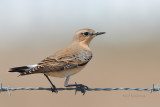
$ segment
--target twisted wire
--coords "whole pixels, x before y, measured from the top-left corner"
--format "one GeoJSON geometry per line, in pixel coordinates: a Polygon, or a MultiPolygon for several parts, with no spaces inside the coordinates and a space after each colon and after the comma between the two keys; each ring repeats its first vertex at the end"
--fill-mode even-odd
{"type": "MultiPolygon", "coordinates": [[[[159,82],[156,87],[154,84],[153,84],[152,88],[89,88],[84,91],[106,91],[121,90],[129,90],[144,91],[150,91],[152,93],[154,91],[159,91],[159,95],[160,93],[160,91],[159,82]]],[[[4,92],[7,91],[9,95],[11,95],[10,91],[25,90],[45,90],[52,91],[52,89],[50,88],[37,87],[35,88],[30,87],[26,88],[22,87],[15,88],[11,88],[8,86],[9,87],[4,87],[3,88],[2,83],[0,83],[0,92],[4,92]]],[[[67,91],[72,90],[81,91],[76,89],[78,88],[57,88],[58,91],[62,91],[67,90],[67,91]]]]}

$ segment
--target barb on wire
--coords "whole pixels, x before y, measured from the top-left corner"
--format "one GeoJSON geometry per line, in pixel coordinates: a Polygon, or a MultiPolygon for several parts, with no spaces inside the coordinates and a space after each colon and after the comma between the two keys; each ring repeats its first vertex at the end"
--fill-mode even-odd
{"type": "MultiPolygon", "coordinates": [[[[84,90],[85,92],[83,93],[82,90],[78,89],[77,87],[75,88],[57,88],[58,92],[59,91],[69,90],[67,91],[71,90],[75,90],[76,92],[79,91],[80,91],[84,94],[85,94],[86,91],[105,91],[120,90],[129,90],[144,91],[150,91],[152,93],[154,91],[159,91],[159,95],[160,93],[160,91],[159,82],[156,87],[153,83],[153,85],[152,88],[89,88],[84,90]]],[[[34,88],[28,87],[30,88],[25,88],[21,87],[17,88],[11,88],[8,86],[9,87],[4,87],[3,88],[2,83],[0,83],[0,92],[6,92],[7,91],[10,96],[11,96],[11,95],[10,91],[23,90],[45,90],[52,91],[52,89],[50,88],[46,88],[40,87],[34,88]]]]}

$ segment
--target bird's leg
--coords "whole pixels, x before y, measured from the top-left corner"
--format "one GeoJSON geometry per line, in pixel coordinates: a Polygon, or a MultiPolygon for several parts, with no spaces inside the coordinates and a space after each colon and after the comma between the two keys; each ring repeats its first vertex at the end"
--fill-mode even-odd
{"type": "Polygon", "coordinates": [[[54,84],[53,84],[49,78],[46,74],[44,74],[45,76],[48,80],[52,86],[51,88],[52,92],[58,93],[57,89],[54,84]]]}
{"type": "Polygon", "coordinates": [[[87,89],[88,91],[88,87],[82,84],[77,84],[75,81],[75,84],[68,84],[70,77],[70,76],[69,74],[66,78],[65,83],[64,81],[64,86],[67,87],[71,87],[76,86],[76,90],[75,95],[77,91],[81,91],[83,94],[84,95],[86,91],[87,89]]]}
{"type": "Polygon", "coordinates": [[[64,81],[64,86],[67,87],[68,87],[68,83],[70,78],[70,76],[69,74],[66,78],[65,83],[64,81]]]}

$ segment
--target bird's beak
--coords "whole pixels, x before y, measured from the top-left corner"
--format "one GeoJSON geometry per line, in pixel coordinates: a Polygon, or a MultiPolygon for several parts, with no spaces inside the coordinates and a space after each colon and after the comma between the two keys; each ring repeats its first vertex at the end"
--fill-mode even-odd
{"type": "Polygon", "coordinates": [[[95,33],[95,35],[101,35],[106,33],[104,32],[99,32],[95,33]]]}

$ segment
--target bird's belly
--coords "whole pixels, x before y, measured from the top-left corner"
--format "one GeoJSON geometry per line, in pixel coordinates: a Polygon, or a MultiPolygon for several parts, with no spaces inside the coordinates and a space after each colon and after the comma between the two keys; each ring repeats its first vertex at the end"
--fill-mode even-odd
{"type": "Polygon", "coordinates": [[[67,77],[69,75],[73,75],[77,73],[83,69],[84,67],[85,66],[81,67],[80,67],[72,69],[65,70],[61,71],[57,71],[45,73],[49,76],[50,76],[62,78],[67,77]]]}

